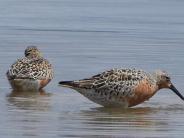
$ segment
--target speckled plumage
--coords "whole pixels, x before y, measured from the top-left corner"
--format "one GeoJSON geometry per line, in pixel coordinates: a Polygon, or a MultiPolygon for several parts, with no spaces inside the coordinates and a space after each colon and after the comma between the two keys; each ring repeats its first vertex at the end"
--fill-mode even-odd
{"type": "Polygon", "coordinates": [[[153,96],[160,88],[160,80],[162,80],[163,79],[157,77],[162,75],[168,77],[167,73],[160,71],[162,72],[158,75],[158,71],[154,73],[148,73],[142,70],[130,69],[111,69],[113,70],[106,71],[100,74],[91,77],[91,78],[75,81],[62,81],[59,83],[63,86],[69,87],[76,90],[83,95],[89,99],[101,105],[106,106],[117,106],[130,107],[139,104],[153,96]]]}
{"type": "Polygon", "coordinates": [[[7,72],[7,77],[13,89],[24,90],[38,90],[42,88],[48,84],[53,77],[53,70],[51,65],[48,60],[44,59],[41,55],[40,51],[34,46],[30,46],[32,47],[27,47],[25,51],[25,57],[21,59],[19,59],[14,63],[11,66],[7,72]]]}

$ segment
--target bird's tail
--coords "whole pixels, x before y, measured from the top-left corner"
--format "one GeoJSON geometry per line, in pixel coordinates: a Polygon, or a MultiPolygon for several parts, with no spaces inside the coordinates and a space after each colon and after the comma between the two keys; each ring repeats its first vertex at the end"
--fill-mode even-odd
{"type": "Polygon", "coordinates": [[[59,84],[64,87],[73,88],[79,87],[79,84],[73,81],[60,81],[59,84]]]}
{"type": "Polygon", "coordinates": [[[90,89],[92,85],[93,80],[92,82],[92,80],[84,79],[85,80],[71,81],[60,81],[59,83],[61,86],[75,89],[81,88],[84,89],[82,88],[86,89],[90,89]]]}

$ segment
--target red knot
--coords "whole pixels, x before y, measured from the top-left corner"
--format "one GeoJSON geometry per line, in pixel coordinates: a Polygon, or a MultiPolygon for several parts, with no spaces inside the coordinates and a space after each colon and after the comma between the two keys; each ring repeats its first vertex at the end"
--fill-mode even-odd
{"type": "Polygon", "coordinates": [[[40,50],[38,50],[36,46],[28,46],[25,51],[25,57],[17,60],[15,63],[13,63],[7,72],[7,77],[10,83],[10,84],[14,90],[23,91],[37,91],[43,88],[44,87],[52,80],[53,76],[53,70],[52,66],[49,62],[49,61],[43,58],[41,53],[40,50]]]}
{"type": "Polygon", "coordinates": [[[59,82],[60,85],[71,88],[77,91],[92,101],[98,104],[102,105],[106,107],[119,107],[117,106],[126,107],[124,108],[129,107],[135,106],[147,100],[153,96],[156,92],[163,88],[169,88],[183,100],[184,100],[184,98],[174,86],[171,82],[169,75],[164,71],[156,71],[152,73],[149,73],[142,70],[130,69],[111,69],[113,70],[106,71],[100,74],[93,76],[89,78],[75,81],[63,81],[59,82]]]}

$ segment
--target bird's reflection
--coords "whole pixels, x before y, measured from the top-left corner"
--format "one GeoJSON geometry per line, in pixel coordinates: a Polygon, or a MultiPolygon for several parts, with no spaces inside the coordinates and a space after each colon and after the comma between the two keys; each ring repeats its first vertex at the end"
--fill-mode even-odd
{"type": "MultiPolygon", "coordinates": [[[[155,108],[145,107],[139,107],[126,109],[114,108],[96,107],[98,108],[93,108],[85,110],[82,110],[70,117],[73,119],[78,120],[79,125],[77,125],[77,129],[81,130],[85,133],[79,134],[81,133],[75,133],[71,136],[76,137],[81,137],[81,138],[85,137],[86,138],[90,134],[94,134],[96,138],[97,137],[105,137],[103,138],[110,137],[119,137],[117,136],[123,137],[127,137],[132,134],[132,133],[136,135],[137,130],[141,130],[143,134],[148,128],[153,129],[160,125],[161,124],[157,124],[160,122],[163,127],[169,125],[167,124],[162,122],[161,123],[159,119],[157,122],[157,118],[155,116],[159,110],[155,108]]],[[[71,129],[73,126],[72,124],[71,129]]]]}
{"type": "Polygon", "coordinates": [[[9,94],[7,96],[7,100],[9,103],[9,107],[15,106],[16,107],[20,109],[29,110],[37,110],[41,111],[48,110],[50,106],[49,102],[51,94],[44,91],[45,90],[40,90],[42,91],[36,92],[18,91],[13,91],[9,94]]]}
{"type": "Polygon", "coordinates": [[[24,98],[30,97],[45,96],[50,96],[51,94],[52,93],[48,93],[43,89],[39,91],[18,91],[12,90],[10,94],[7,95],[7,97],[26,97],[24,98]]]}
{"type": "Polygon", "coordinates": [[[85,121],[86,123],[90,122],[90,126],[91,125],[95,126],[97,124],[102,126],[100,127],[107,127],[116,126],[116,130],[119,125],[120,128],[118,129],[122,129],[124,127],[147,127],[155,125],[155,119],[152,115],[157,114],[155,113],[159,110],[153,108],[147,107],[141,107],[125,109],[113,108],[97,107],[99,108],[93,108],[89,111],[83,111],[82,110],[81,115],[89,121],[85,121]]]}

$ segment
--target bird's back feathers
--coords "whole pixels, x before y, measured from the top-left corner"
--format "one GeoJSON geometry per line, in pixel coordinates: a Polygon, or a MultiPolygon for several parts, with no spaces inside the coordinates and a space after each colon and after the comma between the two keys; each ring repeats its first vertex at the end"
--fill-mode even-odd
{"type": "Polygon", "coordinates": [[[77,90],[78,89],[93,89],[96,93],[100,92],[108,94],[109,93],[114,93],[119,94],[123,96],[129,96],[133,94],[133,91],[140,81],[146,78],[147,76],[146,72],[142,71],[143,70],[129,69],[111,69],[113,70],[106,71],[97,75],[93,76],[90,78],[85,79],[76,81],[62,81],[58,84],[64,85],[63,86],[72,88],[77,90]]]}
{"type": "Polygon", "coordinates": [[[37,80],[48,79],[52,79],[53,77],[53,70],[51,65],[46,59],[42,58],[36,58],[30,59],[26,57],[25,58],[19,59],[13,64],[12,64],[10,68],[7,72],[7,75],[8,79],[33,79],[37,80]]]}

